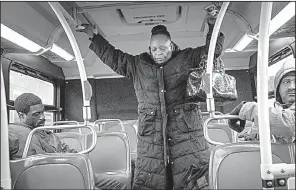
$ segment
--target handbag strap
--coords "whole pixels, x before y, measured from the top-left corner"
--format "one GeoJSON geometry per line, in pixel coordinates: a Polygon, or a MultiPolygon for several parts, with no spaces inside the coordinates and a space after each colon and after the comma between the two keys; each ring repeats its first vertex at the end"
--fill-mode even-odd
{"type": "Polygon", "coordinates": [[[220,55],[219,57],[215,59],[214,64],[214,71],[218,72],[225,73],[225,68],[224,63],[220,55]]]}

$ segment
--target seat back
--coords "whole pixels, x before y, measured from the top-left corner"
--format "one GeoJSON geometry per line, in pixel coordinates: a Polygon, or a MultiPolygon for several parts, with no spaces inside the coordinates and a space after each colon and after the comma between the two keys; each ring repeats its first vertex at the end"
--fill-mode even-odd
{"type": "Polygon", "coordinates": [[[112,123],[107,123],[103,125],[103,129],[102,129],[103,131],[116,132],[122,132],[122,125],[121,127],[120,123],[116,123],[110,124],[112,123]]]}
{"type": "MultiPolygon", "coordinates": [[[[260,169],[261,160],[260,159],[260,147],[259,143],[249,142],[220,145],[217,146],[212,150],[210,159],[209,176],[210,189],[262,189],[262,183],[260,169]]],[[[272,144],[272,157],[273,163],[286,163],[288,164],[293,162],[295,155],[295,153],[292,157],[291,148],[295,148],[295,144],[272,144]]]]}
{"type": "Polygon", "coordinates": [[[10,161],[10,165],[12,181],[12,189],[94,189],[94,181],[93,177],[92,168],[89,159],[85,155],[79,154],[48,154],[44,155],[36,155],[32,156],[22,159],[18,160],[10,161]]]}
{"type": "MultiPolygon", "coordinates": [[[[232,134],[231,130],[228,125],[229,124],[219,123],[212,123],[208,124],[208,134],[211,140],[212,139],[214,141],[224,143],[229,143],[233,142],[232,134]]],[[[215,145],[209,144],[210,151],[211,150],[215,147],[215,145]]]]}
{"type": "MultiPolygon", "coordinates": [[[[135,128],[132,125],[128,124],[124,124],[124,128],[126,133],[127,133],[130,144],[130,146],[132,158],[135,158],[137,153],[137,136],[135,128]]],[[[116,132],[121,131],[121,127],[118,123],[118,125],[114,125],[107,129],[108,132],[116,132]]]]}
{"type": "MultiPolygon", "coordinates": [[[[131,167],[130,160],[131,162],[129,141],[126,133],[118,132],[108,132],[102,131],[97,133],[97,141],[96,146],[93,151],[89,152],[89,158],[92,164],[93,169],[94,173],[122,173],[131,174],[131,167]]],[[[87,144],[91,144],[91,138],[87,136],[87,144]]]]}
{"type": "Polygon", "coordinates": [[[135,159],[137,155],[137,133],[135,128],[131,125],[127,125],[129,124],[125,125],[124,125],[126,133],[127,133],[129,140],[130,144],[131,154],[132,159],[135,159]]]}
{"type": "Polygon", "coordinates": [[[212,140],[220,142],[227,143],[233,142],[233,140],[231,130],[228,125],[229,124],[219,123],[211,123],[209,124],[208,125],[208,132],[209,136],[212,140]]]}
{"type": "Polygon", "coordinates": [[[82,134],[78,132],[62,132],[60,133],[56,133],[56,135],[60,138],[62,142],[67,144],[72,149],[74,149],[79,152],[86,149],[86,134],[82,134]]]}

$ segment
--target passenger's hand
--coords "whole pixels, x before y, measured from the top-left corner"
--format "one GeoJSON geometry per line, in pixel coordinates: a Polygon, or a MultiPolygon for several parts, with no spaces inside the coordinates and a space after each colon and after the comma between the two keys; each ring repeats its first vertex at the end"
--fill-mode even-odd
{"type": "Polygon", "coordinates": [[[208,24],[213,25],[214,25],[216,21],[216,17],[211,16],[213,15],[207,14],[207,19],[206,19],[208,24]]]}
{"type": "MultiPolygon", "coordinates": [[[[230,128],[236,131],[237,132],[242,132],[244,130],[246,122],[245,120],[237,119],[229,119],[228,123],[230,128]]],[[[232,110],[229,114],[232,115],[239,115],[241,109],[245,102],[244,101],[242,102],[232,110]]]]}
{"type": "Polygon", "coordinates": [[[240,135],[237,137],[243,141],[259,141],[259,134],[257,133],[251,133],[249,134],[248,133],[240,135]]]}
{"type": "Polygon", "coordinates": [[[89,38],[93,38],[95,34],[94,30],[96,30],[89,24],[82,24],[80,25],[84,27],[84,29],[79,29],[75,31],[82,32],[83,32],[87,34],[89,38]]]}

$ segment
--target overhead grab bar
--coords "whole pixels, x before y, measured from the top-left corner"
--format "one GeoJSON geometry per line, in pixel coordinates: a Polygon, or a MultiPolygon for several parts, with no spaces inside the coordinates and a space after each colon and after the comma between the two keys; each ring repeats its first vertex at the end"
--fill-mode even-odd
{"type": "Polygon", "coordinates": [[[82,58],[78,45],[72,32],[63,14],[64,13],[69,20],[73,24],[77,25],[76,21],[67,13],[64,12],[66,12],[60,4],[56,2],[48,2],[51,7],[57,16],[63,27],[68,37],[74,52],[77,63],[81,81],[83,97],[83,117],[85,125],[88,125],[88,123],[91,117],[90,100],[92,96],[92,88],[89,82],[88,82],[86,73],[82,58]]]}
{"type": "Polygon", "coordinates": [[[33,136],[35,132],[42,130],[48,130],[61,129],[65,129],[82,128],[87,128],[91,130],[92,134],[92,144],[88,149],[78,152],[78,154],[86,154],[90,152],[95,148],[97,140],[97,135],[95,130],[94,130],[92,126],[86,125],[61,125],[59,126],[46,126],[34,128],[29,134],[27,138],[23,153],[22,158],[26,158],[27,156],[31,141],[33,136]]]}
{"type": "Polygon", "coordinates": [[[210,43],[207,59],[207,65],[206,80],[208,85],[206,85],[207,98],[206,103],[207,101],[207,111],[209,111],[211,116],[215,115],[214,114],[215,109],[215,105],[214,101],[212,88],[213,84],[212,77],[213,65],[214,55],[217,39],[220,28],[226,11],[229,4],[229,2],[224,2],[220,10],[215,23],[211,38],[210,43]]]}

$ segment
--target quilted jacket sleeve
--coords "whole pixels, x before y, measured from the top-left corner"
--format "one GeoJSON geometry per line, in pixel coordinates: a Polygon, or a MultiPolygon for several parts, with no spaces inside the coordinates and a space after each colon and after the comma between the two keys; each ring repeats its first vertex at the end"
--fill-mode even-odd
{"type": "Polygon", "coordinates": [[[106,39],[99,34],[98,34],[94,36],[90,45],[90,49],[98,56],[103,63],[107,65],[114,71],[119,74],[129,78],[132,78],[134,73],[134,67],[136,56],[131,55],[122,51],[118,49],[115,49],[115,47],[109,43],[106,39]]]}
{"type": "MultiPolygon", "coordinates": [[[[206,37],[206,44],[203,46],[197,47],[193,49],[192,50],[192,60],[195,66],[193,67],[206,69],[206,65],[207,57],[209,49],[211,38],[214,26],[214,25],[209,24],[209,30],[206,37]]],[[[215,58],[219,57],[222,53],[223,49],[225,36],[224,35],[221,31],[218,35],[218,36],[215,49],[215,58]]]]}

